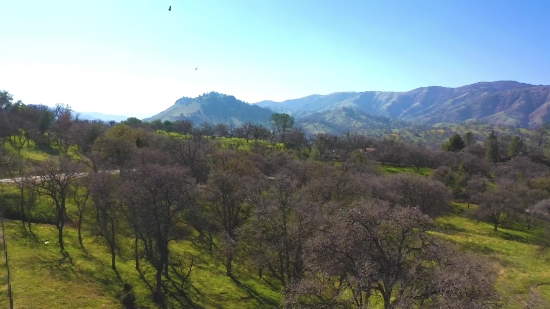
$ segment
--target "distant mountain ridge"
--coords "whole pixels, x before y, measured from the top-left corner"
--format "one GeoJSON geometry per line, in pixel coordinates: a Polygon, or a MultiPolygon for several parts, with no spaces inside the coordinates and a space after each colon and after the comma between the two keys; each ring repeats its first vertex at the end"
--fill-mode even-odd
{"type": "Polygon", "coordinates": [[[425,124],[432,124],[444,122],[453,123],[476,120],[493,124],[533,128],[542,123],[550,120],[550,86],[539,86],[511,81],[497,81],[495,82],[482,82],[455,88],[435,86],[418,88],[407,92],[381,92],[377,91],[357,92],[341,92],[324,95],[313,95],[302,98],[289,100],[281,102],[267,101],[258,102],[257,105],[269,108],[277,112],[287,112],[298,118],[304,117],[312,113],[322,113],[344,107],[354,109],[367,114],[405,120],[425,124]]]}
{"type": "Polygon", "coordinates": [[[173,121],[181,119],[189,120],[198,125],[203,122],[239,125],[247,122],[258,123],[268,126],[271,114],[275,112],[283,112],[291,114],[296,119],[296,124],[311,133],[323,132],[336,134],[351,130],[367,132],[373,128],[380,131],[384,131],[391,127],[402,127],[408,125],[431,125],[441,123],[479,122],[516,127],[533,128],[550,120],[550,86],[534,85],[512,81],[497,81],[495,82],[482,82],[455,88],[437,86],[423,87],[404,92],[383,92],[377,91],[355,92],[340,92],[323,95],[317,94],[281,102],[266,101],[250,104],[237,99],[233,96],[213,92],[204,94],[196,98],[183,97],[177,100],[170,108],[144,120],[151,121],[156,119],[173,121]]]}
{"type": "Polygon", "coordinates": [[[105,114],[97,112],[74,112],[75,114],[79,116],[80,119],[87,120],[95,120],[110,121],[112,120],[118,122],[123,121],[128,119],[129,117],[121,115],[115,115],[105,114]]]}

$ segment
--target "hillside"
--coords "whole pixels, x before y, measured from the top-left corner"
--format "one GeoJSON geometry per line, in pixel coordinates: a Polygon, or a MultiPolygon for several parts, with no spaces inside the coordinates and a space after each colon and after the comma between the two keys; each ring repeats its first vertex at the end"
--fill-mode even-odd
{"type": "Polygon", "coordinates": [[[303,128],[307,132],[312,134],[321,133],[327,133],[339,135],[349,131],[378,137],[382,137],[384,134],[393,133],[392,129],[401,129],[415,126],[407,121],[380,116],[375,116],[364,113],[356,109],[347,107],[343,107],[328,111],[311,113],[302,117],[297,117],[296,125],[303,128]]]}
{"type": "Polygon", "coordinates": [[[511,81],[499,81],[495,82],[482,82],[456,88],[449,88],[436,86],[419,88],[406,92],[378,92],[374,91],[360,92],[344,92],[325,95],[313,95],[302,98],[280,102],[264,101],[257,103],[259,106],[271,108],[275,111],[287,111],[297,118],[309,115],[313,112],[325,112],[344,107],[354,108],[364,113],[411,121],[426,124],[432,124],[444,122],[453,123],[474,120],[500,125],[507,125],[533,128],[543,122],[550,120],[549,108],[550,104],[550,86],[537,86],[511,81]]]}
{"type": "Polygon", "coordinates": [[[215,123],[228,123],[236,125],[249,122],[267,125],[272,112],[268,109],[246,103],[237,99],[233,96],[212,92],[200,96],[196,98],[183,97],[177,100],[174,105],[158,114],[143,120],[150,121],[159,119],[163,121],[168,120],[172,121],[179,120],[189,120],[197,124],[204,122],[215,123]]]}

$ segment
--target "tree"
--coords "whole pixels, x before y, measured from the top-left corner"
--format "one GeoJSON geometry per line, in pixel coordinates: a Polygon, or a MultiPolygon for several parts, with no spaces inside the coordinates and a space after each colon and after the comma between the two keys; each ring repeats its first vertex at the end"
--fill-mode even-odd
{"type": "Polygon", "coordinates": [[[499,161],[499,147],[497,137],[494,131],[491,131],[488,135],[485,144],[485,151],[486,157],[489,161],[490,162],[495,163],[499,161]]]}
{"type": "Polygon", "coordinates": [[[70,106],[62,104],[57,104],[54,109],[53,113],[54,117],[54,121],[49,130],[53,133],[53,135],[57,144],[62,150],[66,155],[71,142],[71,127],[73,123],[72,111],[70,106]]]}
{"type": "Polygon", "coordinates": [[[83,176],[85,177],[76,178],[72,187],[71,188],[71,195],[76,206],[77,206],[78,214],[77,230],[79,245],[80,243],[81,248],[84,248],[81,231],[82,229],[83,218],[87,208],[90,195],[90,176],[83,176]]]}
{"type": "Polygon", "coordinates": [[[174,130],[174,131],[183,135],[186,135],[191,133],[193,129],[193,124],[191,121],[187,120],[176,120],[173,126],[174,130]]]}
{"type": "Polygon", "coordinates": [[[182,166],[190,169],[193,177],[198,183],[202,183],[206,182],[210,168],[208,164],[208,156],[213,150],[212,143],[207,140],[203,135],[194,133],[188,138],[169,137],[163,141],[162,148],[175,162],[182,166]]]}
{"type": "Polygon", "coordinates": [[[537,133],[539,138],[537,139],[539,140],[538,145],[539,149],[541,147],[544,140],[544,137],[547,133],[550,128],[550,123],[546,122],[542,124],[536,129],[536,131],[537,133]]]}
{"type": "Polygon", "coordinates": [[[439,243],[426,232],[433,225],[431,220],[417,209],[413,208],[392,207],[386,202],[378,200],[361,200],[352,204],[350,208],[326,217],[317,234],[308,243],[304,251],[307,271],[301,281],[289,287],[284,304],[292,308],[368,308],[372,298],[382,299],[384,309],[397,308],[419,308],[432,303],[429,308],[492,308],[495,304],[496,293],[494,287],[496,274],[480,261],[457,253],[443,243],[439,243]]]}
{"type": "Polygon", "coordinates": [[[480,218],[485,219],[492,223],[494,231],[497,231],[499,226],[506,217],[506,216],[510,214],[518,204],[517,198],[511,188],[501,185],[498,189],[488,190],[477,195],[474,200],[478,205],[477,214],[480,218]]]}
{"type": "Polygon", "coordinates": [[[470,203],[474,200],[477,195],[482,193],[486,191],[487,189],[488,184],[488,180],[486,178],[478,176],[479,177],[474,177],[468,180],[464,189],[467,201],[467,205],[468,209],[470,207],[470,203]]]}
{"type": "Polygon", "coordinates": [[[449,138],[448,141],[441,145],[441,149],[447,151],[458,152],[462,150],[466,145],[466,144],[462,138],[458,133],[456,133],[449,138]]]}
{"type": "Polygon", "coordinates": [[[116,267],[116,254],[117,244],[116,240],[118,220],[122,211],[118,194],[119,190],[119,178],[104,172],[98,172],[92,174],[90,178],[90,189],[91,197],[96,209],[96,222],[92,229],[92,234],[103,238],[107,243],[109,247],[111,255],[111,268],[118,274],[116,267]]]}
{"type": "Polygon", "coordinates": [[[405,163],[411,165],[416,168],[417,173],[421,167],[427,167],[430,160],[431,154],[428,150],[423,147],[416,145],[411,145],[406,147],[405,163]]]}
{"type": "Polygon", "coordinates": [[[280,281],[283,287],[301,278],[304,270],[303,257],[303,249],[306,241],[314,227],[309,203],[300,199],[296,193],[298,183],[287,174],[278,174],[272,179],[267,180],[265,186],[268,188],[262,188],[252,197],[252,201],[255,206],[251,219],[238,233],[248,247],[247,251],[254,261],[259,267],[261,276],[263,269],[267,269],[273,277],[280,281]]]}
{"type": "Polygon", "coordinates": [[[214,135],[215,129],[214,131],[215,127],[212,124],[205,121],[206,122],[202,122],[197,129],[198,133],[199,131],[202,135],[210,137],[214,135]]]}
{"type": "Polygon", "coordinates": [[[46,160],[34,173],[38,176],[38,180],[31,179],[33,185],[38,194],[47,196],[53,201],[55,208],[55,224],[58,231],[58,241],[61,251],[64,252],[63,234],[63,230],[66,220],[66,206],[67,200],[70,196],[70,192],[71,188],[74,184],[75,180],[78,176],[78,165],[65,157],[63,157],[58,161],[51,159],[46,160]]]}
{"type": "Polygon", "coordinates": [[[173,127],[173,122],[172,122],[168,120],[167,120],[163,122],[163,127],[164,131],[169,132],[173,132],[174,126],[173,127]]]}
{"type": "Polygon", "coordinates": [[[388,178],[386,184],[387,188],[395,194],[390,197],[394,202],[405,206],[418,207],[423,213],[433,217],[440,215],[446,212],[449,208],[448,203],[450,199],[449,192],[442,183],[425,177],[407,174],[397,174],[388,178]]]}
{"type": "Polygon", "coordinates": [[[217,135],[221,137],[227,137],[229,134],[229,129],[228,125],[223,123],[220,123],[216,125],[214,130],[217,135]]]}
{"type": "Polygon", "coordinates": [[[269,129],[264,126],[260,124],[252,124],[251,127],[250,133],[254,141],[261,140],[265,140],[269,137],[270,133],[269,129]]]}
{"type": "Polygon", "coordinates": [[[475,144],[475,137],[473,133],[471,132],[467,132],[464,137],[464,141],[466,145],[467,146],[471,146],[475,144]]]}
{"type": "Polygon", "coordinates": [[[127,217],[131,226],[135,229],[136,237],[141,243],[141,248],[147,260],[152,264],[156,271],[155,279],[156,283],[154,296],[157,302],[161,302],[163,298],[162,289],[162,275],[168,276],[169,254],[169,242],[183,238],[188,234],[185,228],[185,214],[193,205],[196,197],[195,190],[195,182],[188,169],[176,166],[161,165],[156,163],[147,164],[143,162],[136,166],[133,172],[126,174],[122,180],[120,193],[126,207],[127,217]]]}
{"type": "Polygon", "coordinates": [[[4,154],[2,160],[10,177],[19,191],[19,205],[20,217],[22,224],[24,230],[26,220],[30,224],[30,218],[31,214],[29,209],[25,206],[34,206],[35,192],[33,192],[34,187],[33,187],[31,179],[28,174],[27,169],[30,160],[24,157],[19,153],[8,154],[4,154]],[[27,195],[31,196],[27,202],[27,195]]]}
{"type": "Polygon", "coordinates": [[[248,194],[248,185],[254,183],[251,179],[239,175],[233,171],[214,171],[211,175],[208,184],[207,200],[212,206],[212,214],[220,227],[222,232],[221,238],[223,242],[223,249],[226,259],[225,263],[227,276],[232,276],[232,261],[235,253],[237,242],[237,230],[249,217],[251,213],[251,209],[247,202],[248,194]]]}
{"type": "MultiPolygon", "coordinates": [[[[39,106],[40,114],[38,121],[38,130],[39,134],[43,137],[50,129],[55,120],[55,117],[52,111],[46,106],[39,106]]],[[[47,134],[47,145],[49,148],[50,144],[50,136],[51,135],[47,134]]]]}
{"type": "Polygon", "coordinates": [[[164,128],[164,124],[163,126],[162,120],[158,119],[156,119],[149,123],[150,127],[155,131],[159,130],[163,130],[164,128]]]}
{"type": "Polygon", "coordinates": [[[246,221],[250,217],[252,210],[250,203],[250,197],[258,174],[257,170],[246,161],[246,157],[242,154],[234,151],[226,150],[222,150],[213,154],[212,162],[213,168],[206,185],[204,197],[208,203],[210,209],[209,213],[210,221],[214,223],[220,230],[221,248],[225,256],[226,276],[232,276],[232,262],[233,258],[238,251],[238,238],[237,231],[246,221]]]}
{"type": "Polygon", "coordinates": [[[252,130],[253,128],[253,124],[251,123],[244,123],[239,127],[235,129],[235,135],[240,138],[245,138],[245,139],[248,144],[249,138],[250,140],[252,130]]]}
{"type": "Polygon", "coordinates": [[[134,129],[124,124],[117,124],[105,132],[102,137],[96,139],[94,143],[95,151],[99,151],[101,155],[101,160],[122,170],[130,161],[133,154],[137,151],[138,145],[141,141],[138,143],[134,129]]]}
{"type": "Polygon", "coordinates": [[[522,150],[523,146],[523,141],[518,136],[514,136],[508,145],[508,154],[510,157],[514,157],[518,155],[522,150]]]}
{"type": "Polygon", "coordinates": [[[5,112],[10,111],[13,105],[13,96],[7,91],[4,90],[0,91],[0,111],[5,112]]]}
{"type": "Polygon", "coordinates": [[[143,125],[143,121],[135,117],[130,117],[126,119],[128,120],[123,121],[122,123],[129,126],[133,128],[141,127],[143,125]]]}
{"type": "Polygon", "coordinates": [[[289,115],[285,113],[273,113],[270,118],[270,122],[272,127],[275,132],[281,135],[283,143],[285,140],[285,136],[287,131],[291,129],[294,125],[294,118],[289,115]]]}

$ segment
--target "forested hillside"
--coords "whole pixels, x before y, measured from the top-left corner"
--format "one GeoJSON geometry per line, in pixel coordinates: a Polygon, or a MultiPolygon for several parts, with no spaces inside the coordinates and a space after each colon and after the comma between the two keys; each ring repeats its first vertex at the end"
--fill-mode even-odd
{"type": "MultiPolygon", "coordinates": [[[[550,161],[545,154],[548,127],[544,125],[527,137],[489,127],[449,127],[449,135],[436,147],[407,140],[392,132],[378,138],[349,132],[339,135],[321,133],[308,136],[287,113],[270,114],[265,125],[245,121],[242,125],[195,123],[187,120],[143,122],[133,117],[121,123],[77,120],[68,106],[59,105],[53,109],[16,102],[4,91],[0,101],[0,172],[4,178],[0,184],[4,245],[8,259],[3,261],[2,292],[21,308],[416,308],[548,308],[550,299],[547,244],[550,224],[550,161]]],[[[2,297],[0,303],[7,306],[9,298],[2,297]]]]}

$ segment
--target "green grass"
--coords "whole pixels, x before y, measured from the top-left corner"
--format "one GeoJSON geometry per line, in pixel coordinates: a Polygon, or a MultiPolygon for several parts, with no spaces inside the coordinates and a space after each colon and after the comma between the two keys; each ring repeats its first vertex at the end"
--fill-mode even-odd
{"type": "Polygon", "coordinates": [[[395,165],[391,165],[387,164],[383,166],[381,164],[377,164],[378,168],[386,174],[408,173],[416,174],[420,175],[427,176],[431,175],[433,172],[433,170],[429,168],[419,168],[418,171],[415,167],[405,166],[395,165]]]}
{"type": "MultiPolygon", "coordinates": [[[[33,236],[23,234],[20,221],[5,222],[14,302],[16,308],[121,308],[116,295],[122,291],[122,284],[110,267],[110,255],[101,241],[87,235],[84,239],[85,252],[79,247],[75,228],[66,228],[65,244],[68,256],[64,257],[58,250],[56,227],[45,225],[32,225],[33,236]],[[45,239],[50,241],[49,245],[44,244],[45,239]]],[[[188,240],[175,243],[171,251],[186,253],[186,264],[192,255],[195,260],[194,267],[184,289],[186,293],[185,297],[168,281],[164,282],[169,290],[168,307],[191,308],[266,308],[275,307],[281,300],[281,294],[257,278],[247,275],[243,268],[236,265],[234,269],[236,280],[226,277],[224,265],[188,240]]],[[[151,292],[134,267],[129,248],[124,248],[124,258],[117,258],[117,267],[122,279],[133,286],[140,308],[155,308],[150,296],[151,292]]],[[[143,265],[148,283],[153,284],[153,270],[143,265]]],[[[0,306],[7,307],[7,297],[0,297],[0,306]]],[[[2,284],[0,293],[5,296],[5,284],[2,284]]],[[[174,279],[176,286],[181,283],[178,279],[174,279]]],[[[6,270],[2,264],[2,271],[6,270]]]]}
{"type": "Polygon", "coordinates": [[[468,219],[468,214],[474,211],[475,205],[468,209],[465,204],[452,203],[456,213],[436,219],[443,232],[435,234],[456,244],[462,249],[485,256],[498,268],[497,290],[511,302],[507,308],[523,308],[522,303],[531,290],[537,290],[545,300],[550,301],[550,269],[548,265],[550,254],[541,251],[536,243],[543,233],[540,227],[528,231],[523,224],[505,224],[495,233],[491,224],[468,219]]]}

